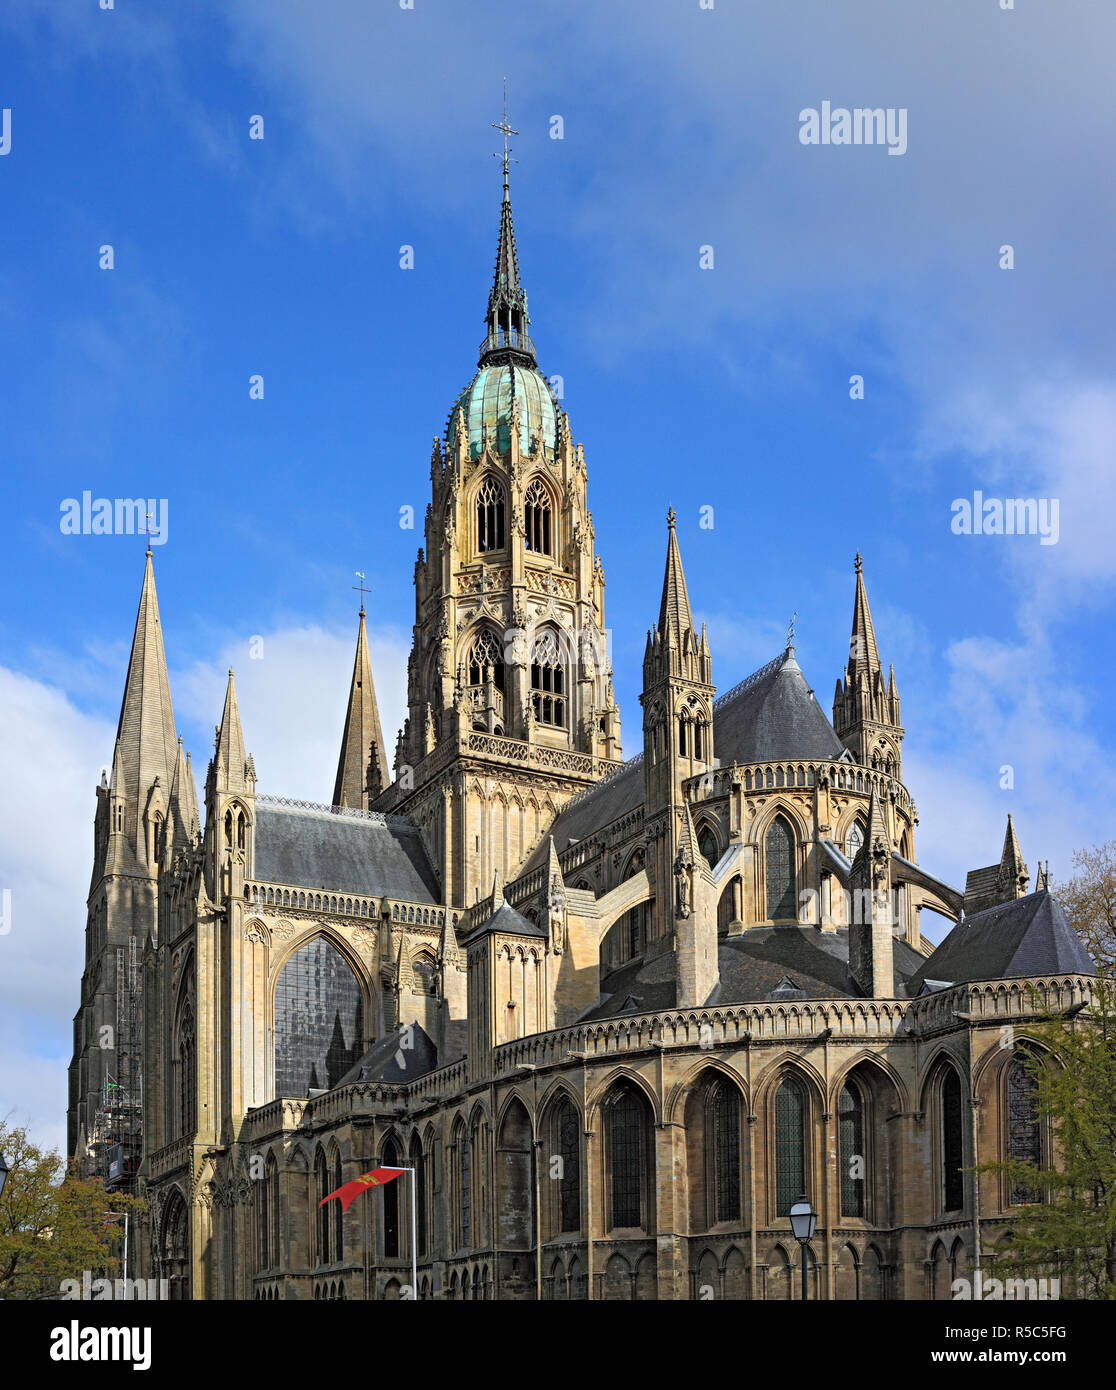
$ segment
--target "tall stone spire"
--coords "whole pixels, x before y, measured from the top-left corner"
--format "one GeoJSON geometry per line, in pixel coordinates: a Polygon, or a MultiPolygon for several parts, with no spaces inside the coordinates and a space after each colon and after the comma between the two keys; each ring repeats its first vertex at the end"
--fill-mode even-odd
{"type": "Polygon", "coordinates": [[[173,820],[172,832],[168,839],[168,848],[176,850],[187,846],[199,832],[200,818],[191,765],[183,750],[181,736],[178,741],[175,766],[171,781],[168,811],[173,820]]]}
{"type": "Polygon", "coordinates": [[[388,764],[373,681],[365,623],[365,609],[360,608],[357,644],[350,693],[332,802],[334,806],[367,810],[374,799],[383,789],[388,764]]]}
{"type": "Polygon", "coordinates": [[[855,558],[855,593],[849,656],[841,679],[837,680],[833,710],[833,724],[837,735],[859,763],[901,779],[901,744],[904,732],[901,726],[899,696],[892,666],[885,681],[866,592],[861,557],[858,552],[855,558]]]}
{"type": "MultiPolygon", "coordinates": [[[[526,293],[520,279],[508,179],[509,154],[506,146],[503,167],[503,191],[497,252],[493,284],[490,292],[486,316],[487,335],[480,349],[479,364],[485,365],[503,362],[512,362],[531,367],[537,367],[534,346],[528,334],[529,318],[526,293]]],[[[507,126],[506,111],[503,124],[496,127],[507,135],[517,133],[507,126]]]]}
{"type": "Polygon", "coordinates": [[[1014,826],[1012,815],[1009,811],[1000,865],[999,884],[1002,896],[1005,900],[1025,896],[1030,876],[1025,862],[1014,826]]]}
{"type": "Polygon", "coordinates": [[[122,799],[125,811],[127,839],[135,849],[137,829],[151,789],[157,778],[164,788],[169,787],[175,764],[177,742],[150,548],[145,558],[145,569],[114,749],[113,792],[122,799]]]}
{"type": "Polygon", "coordinates": [[[864,581],[861,556],[858,552],[855,558],[855,572],[856,576],[853,617],[848,668],[848,679],[854,685],[863,672],[871,683],[882,670],[864,581]]]}
{"type": "Polygon", "coordinates": [[[249,780],[254,783],[255,775],[246,753],[235,688],[233,671],[230,667],[221,723],[217,731],[215,754],[212,766],[217,778],[217,785],[227,791],[251,791],[249,780]]]}
{"type": "Polygon", "coordinates": [[[687,633],[693,632],[694,626],[683,568],[676,535],[676,516],[671,507],[668,511],[668,545],[658,626],[661,640],[665,643],[674,641],[681,647],[687,633]]]}

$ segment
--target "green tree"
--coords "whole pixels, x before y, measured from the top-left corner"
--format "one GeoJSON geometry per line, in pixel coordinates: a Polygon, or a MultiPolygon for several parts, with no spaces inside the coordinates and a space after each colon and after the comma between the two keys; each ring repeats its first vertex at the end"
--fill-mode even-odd
{"type": "Polygon", "coordinates": [[[1071,924],[1082,938],[1099,967],[1110,977],[1116,976],[1116,839],[1102,845],[1076,851],[1073,856],[1074,876],[1063,883],[1055,885],[1053,889],[1071,924]]]}
{"type": "Polygon", "coordinates": [[[146,1208],[144,1200],[119,1193],[106,1193],[100,1181],[66,1174],[66,1165],[57,1150],[45,1150],[31,1141],[26,1129],[0,1122],[0,1148],[11,1168],[0,1199],[0,1298],[31,1300],[58,1298],[63,1279],[81,1279],[85,1270],[102,1277],[122,1277],[122,1223],[105,1220],[111,1212],[130,1212],[134,1228],[136,1214],[146,1208]]]}
{"type": "Polygon", "coordinates": [[[1011,1240],[996,1260],[996,1276],[1031,1278],[1059,1276],[1063,1298],[1116,1299],[1116,984],[1103,974],[1096,979],[1091,1005],[1028,1026],[1027,1033],[1050,1049],[1050,1054],[1031,1053],[1025,1062],[1036,1083],[1034,1095],[1037,1116],[1049,1123],[1053,1160],[1040,1164],[1012,1159],[982,1166],[981,1171],[1002,1175],[1010,1191],[1033,1193],[1035,1200],[1022,1206],[1012,1226],[1011,1240]]]}

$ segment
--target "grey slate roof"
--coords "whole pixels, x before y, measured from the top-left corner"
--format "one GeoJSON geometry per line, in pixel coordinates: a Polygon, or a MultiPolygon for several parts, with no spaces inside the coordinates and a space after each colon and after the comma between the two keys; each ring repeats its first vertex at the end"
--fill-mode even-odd
{"type": "MultiPolygon", "coordinates": [[[[720,983],[708,1003],[731,1004],[793,998],[817,999],[859,997],[848,973],[848,929],[822,933],[815,927],[756,927],[737,936],[718,939],[720,983]]],[[[674,953],[667,953],[647,963],[632,962],[611,973],[602,982],[602,1001],[584,1016],[588,1021],[618,1016],[623,1012],[656,1012],[676,1006],[674,953]],[[623,1009],[631,996],[640,1000],[636,1009],[623,1009]]],[[[893,940],[897,994],[902,995],[902,985],[926,960],[903,940],[893,940]]]]}
{"type": "Polygon", "coordinates": [[[722,765],[795,758],[838,759],[845,750],[809,687],[789,648],[780,661],[769,663],[722,702],[718,700],[714,712],[714,752],[722,765]]]}
{"type": "Polygon", "coordinates": [[[465,941],[472,941],[484,935],[501,932],[540,938],[546,936],[546,932],[516,911],[509,903],[503,900],[496,912],[469,934],[465,941]]]}
{"type": "MultiPolygon", "coordinates": [[[[642,757],[637,757],[579,796],[559,812],[549,832],[553,836],[557,853],[561,854],[573,840],[586,839],[596,831],[641,805],[644,799],[644,778],[642,757]]],[[[546,862],[549,853],[545,835],[525,865],[523,873],[529,872],[546,862]]]]}
{"type": "Polygon", "coordinates": [[[926,980],[954,983],[1068,973],[1093,974],[1096,968],[1057,900],[1044,890],[987,909],[959,923],[910,979],[910,992],[915,995],[926,980]]]}
{"type": "Polygon", "coordinates": [[[435,903],[440,900],[438,885],[417,829],[402,823],[264,803],[257,801],[254,869],[257,879],[269,882],[404,899],[411,902],[435,903]]]}
{"type": "Polygon", "coordinates": [[[373,1044],[354,1067],[341,1078],[337,1085],[344,1086],[360,1082],[404,1083],[412,1081],[435,1069],[438,1063],[436,1045],[421,1026],[415,1022],[403,1026],[373,1044]],[[414,1045],[406,1049],[401,1046],[404,1040],[414,1045]],[[404,1037],[409,1028],[410,1038],[404,1037]]]}

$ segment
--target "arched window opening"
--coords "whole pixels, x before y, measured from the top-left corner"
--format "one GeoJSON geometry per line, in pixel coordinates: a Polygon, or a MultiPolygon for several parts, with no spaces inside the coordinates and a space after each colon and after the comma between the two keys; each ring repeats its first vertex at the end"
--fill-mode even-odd
{"type": "Polygon", "coordinates": [[[712,1220],[717,1223],[740,1219],[740,1114],[739,1095],[730,1083],[718,1079],[710,1089],[707,1114],[707,1160],[712,1176],[712,1220]]]}
{"type": "Polygon", "coordinates": [[[555,1120],[556,1151],[561,1161],[561,1174],[558,1185],[558,1233],[578,1232],[581,1228],[580,1188],[580,1138],[577,1114],[570,1100],[563,1098],[556,1109],[555,1120]]]}
{"type": "Polygon", "coordinates": [[[851,861],[855,859],[864,841],[863,831],[859,822],[854,821],[846,835],[844,849],[845,856],[851,861]]]}
{"type": "Polygon", "coordinates": [[[482,686],[491,678],[497,690],[504,692],[505,676],[503,654],[500,644],[493,632],[486,629],[478,633],[471,647],[468,660],[468,682],[471,687],[482,686]]]}
{"type": "Polygon", "coordinates": [[[767,833],[765,845],[766,895],[767,917],[769,921],[797,921],[795,892],[794,855],[794,832],[786,818],[779,814],[772,823],[767,833]]]}
{"type": "Polygon", "coordinates": [[[345,958],[323,937],[316,937],[295,951],[284,966],[276,986],[275,1005],[275,1083],[277,1096],[306,1096],[311,1089],[333,1088],[362,1056],[364,1032],[362,995],[357,978],[345,958]]]}
{"type": "Polygon", "coordinates": [[[246,847],[246,818],[244,812],[240,809],[237,816],[237,848],[243,851],[246,847]]]}
{"type": "Polygon", "coordinates": [[[459,1163],[459,1198],[458,1202],[459,1218],[459,1248],[471,1248],[473,1243],[472,1168],[471,1138],[469,1133],[463,1126],[460,1132],[458,1153],[459,1163]]]}
{"type": "Polygon", "coordinates": [[[416,986],[416,991],[421,994],[432,996],[436,994],[436,969],[435,962],[425,953],[418,956],[412,965],[416,986]]]}
{"type": "Polygon", "coordinates": [[[678,723],[678,750],[679,756],[688,756],[688,722],[685,717],[680,717],[678,723]]]}
{"type": "Polygon", "coordinates": [[[842,1090],[839,1100],[839,1113],[841,1205],[841,1216],[863,1218],[865,1214],[866,1159],[864,1149],[864,1109],[862,1097],[855,1087],[847,1084],[842,1090]]]}
{"type": "Polygon", "coordinates": [[[941,1083],[941,1154],[943,1181],[944,1211],[961,1211],[964,1205],[962,1123],[962,1100],[960,1079],[953,1067],[948,1067],[941,1083]]]}
{"type": "Polygon", "coordinates": [[[525,546],[528,551],[548,555],[552,555],[551,540],[551,508],[549,492],[539,480],[535,479],[528,488],[525,497],[525,546]]]}
{"type": "MultiPolygon", "coordinates": [[[[1007,1082],[1007,1157],[1012,1160],[1031,1164],[1038,1168],[1042,1160],[1041,1126],[1037,1103],[1037,1083],[1029,1053],[1017,1052],[1008,1067],[1007,1082]]],[[[1025,1181],[1017,1181],[1012,1188],[1009,1199],[1012,1204],[1025,1204],[1040,1201],[1039,1194],[1025,1181]]]]}
{"type": "Polygon", "coordinates": [[[531,667],[531,679],[532,701],[535,720],[541,724],[562,728],[567,724],[566,680],[558,636],[553,630],[545,630],[536,640],[531,667]]]}
{"type": "MultiPolygon", "coordinates": [[[[383,1204],[383,1243],[385,1258],[397,1258],[400,1254],[399,1187],[399,1179],[384,1185],[381,1189],[383,1204]]],[[[383,1148],[381,1161],[383,1166],[391,1168],[399,1167],[398,1147],[390,1138],[383,1148]]]]}
{"type": "Polygon", "coordinates": [[[709,826],[704,826],[699,834],[698,841],[699,850],[709,865],[711,869],[716,865],[720,856],[719,846],[716,835],[709,826]]]}
{"type": "Polygon", "coordinates": [[[226,847],[231,848],[233,843],[233,818],[231,809],[226,811],[224,819],[224,835],[226,847]]]}
{"type": "MultiPolygon", "coordinates": [[[[340,1262],[344,1256],[344,1213],[340,1199],[330,1204],[333,1214],[332,1249],[334,1253],[334,1260],[340,1262]]],[[[334,1157],[331,1191],[336,1191],[343,1185],[342,1166],[339,1152],[334,1157]]]]}
{"type": "Polygon", "coordinates": [[[775,1101],[776,1216],[788,1215],[793,1204],[805,1190],[805,1120],[806,1098],[802,1084],[796,1078],[788,1077],[780,1084],[775,1101]]]}
{"type": "MultiPolygon", "coordinates": [[[[317,1219],[317,1255],[319,1265],[328,1265],[331,1261],[331,1214],[328,1204],[324,1206],[316,1205],[317,1219]]],[[[330,1192],[328,1167],[324,1153],[319,1148],[315,1160],[315,1181],[316,1203],[320,1203],[330,1192]]]]}
{"type": "Polygon", "coordinates": [[[504,549],[505,504],[503,490],[492,476],[488,476],[477,491],[476,499],[477,550],[483,554],[504,549]]]}
{"type": "Polygon", "coordinates": [[[609,1108],[607,1125],[608,1163],[611,1174],[611,1228],[643,1228],[643,1187],[646,1164],[645,1111],[641,1099],[629,1085],[619,1091],[609,1108]]]}
{"type": "Polygon", "coordinates": [[[176,1062],[177,1066],[177,1113],[179,1138],[194,1133],[196,1121],[196,1078],[195,1029],[192,999],[187,997],[180,1013],[176,1062]]]}

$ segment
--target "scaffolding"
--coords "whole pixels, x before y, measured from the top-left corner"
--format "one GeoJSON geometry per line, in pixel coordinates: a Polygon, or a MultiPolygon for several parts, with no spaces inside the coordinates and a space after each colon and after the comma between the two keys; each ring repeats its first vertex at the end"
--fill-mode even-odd
{"type": "Polygon", "coordinates": [[[122,946],[115,948],[115,1027],[114,1040],[115,1071],[105,1068],[102,1092],[94,1119],[91,1153],[92,1175],[100,1177],[108,1190],[133,1192],[142,1152],[142,1072],[140,1052],[136,937],[131,935],[126,949],[122,946]]]}

